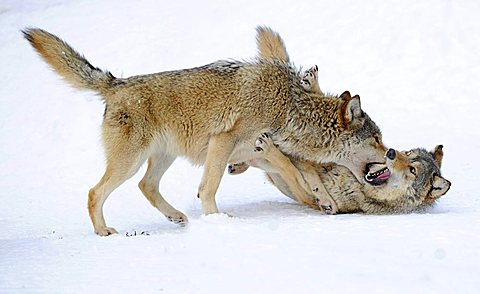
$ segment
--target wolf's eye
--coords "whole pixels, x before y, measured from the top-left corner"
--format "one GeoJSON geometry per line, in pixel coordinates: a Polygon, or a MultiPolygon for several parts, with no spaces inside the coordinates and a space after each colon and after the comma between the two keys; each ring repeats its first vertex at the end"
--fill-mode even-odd
{"type": "Polygon", "coordinates": [[[414,175],[416,175],[416,169],[415,168],[411,166],[410,168],[410,172],[414,175]]]}
{"type": "Polygon", "coordinates": [[[408,157],[411,153],[411,151],[408,151],[405,153],[408,157]]]}

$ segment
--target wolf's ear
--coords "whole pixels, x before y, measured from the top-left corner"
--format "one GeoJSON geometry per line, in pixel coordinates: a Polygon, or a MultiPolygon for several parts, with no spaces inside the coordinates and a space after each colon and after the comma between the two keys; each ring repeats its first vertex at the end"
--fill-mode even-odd
{"type": "Polygon", "coordinates": [[[439,168],[441,167],[443,156],[443,145],[437,145],[434,149],[434,150],[430,152],[432,155],[439,168]]]}
{"type": "Polygon", "coordinates": [[[360,96],[356,95],[349,100],[345,109],[345,113],[344,115],[347,122],[349,123],[362,116],[362,111],[360,101],[360,96]]]}
{"type": "Polygon", "coordinates": [[[339,98],[343,100],[348,101],[352,98],[350,92],[348,91],[346,91],[342,93],[339,98]]]}
{"type": "Polygon", "coordinates": [[[432,184],[432,189],[429,195],[427,196],[430,198],[436,199],[440,197],[446,193],[450,188],[451,184],[450,181],[447,180],[440,176],[436,175],[435,174],[432,184]]]}

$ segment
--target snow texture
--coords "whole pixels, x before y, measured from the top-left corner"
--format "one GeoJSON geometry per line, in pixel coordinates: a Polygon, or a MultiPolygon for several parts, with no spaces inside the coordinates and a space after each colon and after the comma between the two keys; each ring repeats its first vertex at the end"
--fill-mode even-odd
{"type": "Polygon", "coordinates": [[[479,126],[480,34],[480,1],[382,1],[252,1],[115,1],[63,0],[27,1],[1,0],[0,9],[0,293],[7,293],[249,293],[480,293],[480,200],[475,166],[479,164],[480,136],[479,126]],[[106,222],[120,231],[118,235],[102,238],[93,233],[86,207],[88,190],[99,180],[104,170],[104,157],[99,136],[104,105],[93,93],[73,90],[48,68],[23,38],[20,30],[28,26],[40,27],[65,39],[95,66],[108,69],[117,77],[199,66],[223,58],[243,59],[256,55],[254,27],[266,24],[281,33],[294,63],[305,66],[318,64],[321,88],[334,94],[347,90],[362,97],[362,106],[381,128],[387,145],[402,150],[423,146],[431,150],[436,144],[444,144],[443,175],[452,182],[452,188],[429,213],[385,216],[348,215],[326,216],[288,200],[269,184],[260,171],[251,169],[241,176],[224,176],[216,199],[223,214],[202,217],[200,203],[196,196],[202,170],[179,158],[162,180],[162,192],[171,203],[190,217],[190,224],[184,228],[171,224],[146,201],[136,186],[146,167],[114,192],[105,205],[106,222]]]}

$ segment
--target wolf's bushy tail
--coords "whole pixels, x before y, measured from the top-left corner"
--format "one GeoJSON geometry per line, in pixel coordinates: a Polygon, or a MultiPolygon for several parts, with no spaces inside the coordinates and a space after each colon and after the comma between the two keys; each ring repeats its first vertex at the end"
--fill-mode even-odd
{"type": "Polygon", "coordinates": [[[103,93],[107,91],[110,87],[112,82],[115,78],[110,72],[102,70],[93,66],[80,54],[65,42],[56,36],[38,28],[27,28],[22,31],[25,37],[45,61],[61,76],[74,87],[81,89],[88,89],[103,93]]]}
{"type": "Polygon", "coordinates": [[[285,45],[280,35],[271,29],[265,26],[259,26],[256,29],[257,33],[257,37],[256,35],[258,53],[260,58],[269,60],[271,61],[276,60],[280,60],[287,63],[289,62],[289,56],[286,49],[285,45]]]}

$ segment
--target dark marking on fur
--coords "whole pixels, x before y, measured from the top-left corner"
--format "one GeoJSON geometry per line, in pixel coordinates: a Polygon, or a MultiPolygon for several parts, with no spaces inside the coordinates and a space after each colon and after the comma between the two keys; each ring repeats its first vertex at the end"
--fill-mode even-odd
{"type": "Polygon", "coordinates": [[[353,137],[359,138],[357,139],[361,141],[362,141],[374,136],[374,135],[378,135],[378,137],[381,133],[381,132],[377,125],[370,119],[366,113],[362,112],[365,116],[361,118],[364,120],[363,123],[362,127],[357,130],[356,132],[356,136],[353,137]]]}
{"type": "Polygon", "coordinates": [[[433,184],[430,183],[430,187],[428,191],[427,195],[431,195],[431,193],[435,190],[441,190],[441,188],[434,187],[433,184]]]}
{"type": "Polygon", "coordinates": [[[128,125],[130,122],[130,117],[128,113],[126,112],[120,112],[118,118],[118,122],[122,125],[128,125]]]}
{"type": "Polygon", "coordinates": [[[103,119],[106,119],[107,112],[108,108],[108,106],[109,105],[105,104],[105,107],[103,115],[103,119]]]}
{"type": "MultiPolygon", "coordinates": [[[[418,148],[410,151],[417,155],[416,157],[412,159],[412,162],[419,163],[421,166],[422,171],[418,173],[412,186],[413,192],[414,190],[414,195],[419,196],[422,194],[421,191],[427,188],[427,183],[430,183],[430,186],[434,175],[441,175],[440,170],[437,165],[432,154],[428,151],[422,148],[418,148]]],[[[431,191],[428,191],[427,195],[431,193],[431,191]]]]}
{"type": "Polygon", "coordinates": [[[243,66],[245,66],[245,63],[239,61],[231,60],[220,60],[215,62],[214,62],[205,66],[204,67],[210,70],[215,71],[222,73],[235,73],[243,66]]]}

